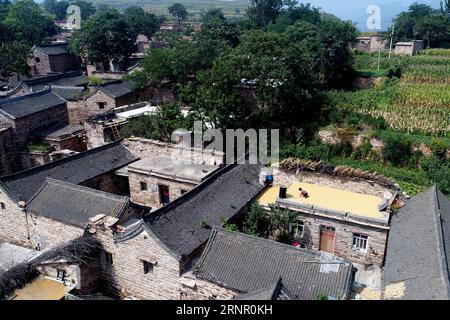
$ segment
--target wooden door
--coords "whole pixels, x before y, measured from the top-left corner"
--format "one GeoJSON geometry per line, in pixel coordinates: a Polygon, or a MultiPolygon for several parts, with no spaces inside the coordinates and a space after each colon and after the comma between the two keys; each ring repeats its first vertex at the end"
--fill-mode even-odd
{"type": "Polygon", "coordinates": [[[320,233],[320,242],[319,249],[320,251],[324,251],[332,254],[334,253],[335,235],[335,229],[331,227],[323,226],[321,226],[320,233]]]}

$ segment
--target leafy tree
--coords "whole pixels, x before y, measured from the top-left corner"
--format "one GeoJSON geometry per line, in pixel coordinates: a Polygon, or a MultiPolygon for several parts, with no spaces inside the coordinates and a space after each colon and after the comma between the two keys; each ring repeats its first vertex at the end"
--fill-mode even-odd
{"type": "Polygon", "coordinates": [[[412,142],[403,136],[397,135],[388,135],[384,140],[384,146],[382,151],[384,160],[391,163],[395,165],[405,165],[411,156],[412,154],[412,142]]]}
{"type": "Polygon", "coordinates": [[[441,10],[442,14],[450,16],[450,0],[441,0],[440,3],[441,10]]]}
{"type": "Polygon", "coordinates": [[[60,20],[65,19],[65,18],[67,14],[67,9],[70,4],[69,1],[63,0],[58,1],[56,0],[44,0],[43,5],[44,10],[55,17],[56,19],[60,20]]]}
{"type": "Polygon", "coordinates": [[[422,39],[426,42],[428,47],[439,47],[448,44],[450,41],[450,16],[443,15],[439,14],[432,14],[434,15],[429,15],[419,21],[414,27],[414,35],[416,39],[422,39]]]}
{"type": "Polygon", "coordinates": [[[239,40],[239,33],[236,24],[228,22],[223,13],[221,9],[211,9],[202,15],[202,29],[199,34],[198,39],[206,41],[210,40],[212,41],[216,40],[220,40],[225,41],[229,45],[234,47],[238,44],[239,40]]]}
{"type": "Polygon", "coordinates": [[[19,41],[24,41],[30,45],[42,43],[49,36],[57,33],[58,29],[49,16],[44,14],[40,7],[32,0],[18,0],[18,1],[10,5],[8,13],[4,21],[4,25],[8,27],[14,38],[19,41]]]}
{"type": "Polygon", "coordinates": [[[10,0],[0,0],[0,22],[4,19],[7,14],[9,9],[9,5],[11,4],[10,0]]]}
{"type": "Polygon", "coordinates": [[[11,42],[0,42],[0,77],[6,78],[10,76],[15,73],[24,74],[28,73],[27,59],[29,52],[30,48],[27,44],[20,42],[15,41],[11,42]]]}
{"type": "Polygon", "coordinates": [[[270,23],[274,23],[281,11],[283,5],[282,0],[250,0],[248,9],[247,10],[247,15],[254,24],[256,26],[259,28],[264,28],[270,23]]]}
{"type": "Polygon", "coordinates": [[[433,156],[424,159],[421,164],[422,169],[424,170],[428,178],[434,182],[444,194],[450,195],[450,166],[448,161],[444,158],[440,158],[433,156]]]}
{"type": "MultiPolygon", "coordinates": [[[[394,42],[401,41],[405,41],[409,40],[414,39],[414,28],[417,23],[422,19],[434,12],[433,8],[428,5],[415,3],[409,6],[408,11],[400,13],[395,20],[395,25],[394,42]]],[[[392,33],[392,28],[390,28],[389,33],[392,33]]]]}
{"type": "Polygon", "coordinates": [[[243,232],[252,235],[265,238],[269,237],[270,231],[270,218],[267,211],[264,208],[257,204],[253,204],[250,209],[250,211],[247,216],[243,224],[243,232]]]}
{"type": "Polygon", "coordinates": [[[134,6],[126,9],[124,13],[125,15],[125,19],[129,27],[134,39],[140,34],[146,35],[149,38],[153,36],[159,29],[160,25],[160,22],[157,16],[151,13],[145,12],[142,8],[134,7],[134,6]]]}
{"type": "Polygon", "coordinates": [[[120,135],[123,137],[137,136],[152,139],[156,139],[162,141],[170,141],[172,133],[177,129],[184,128],[189,129],[192,125],[192,121],[184,117],[179,106],[175,103],[170,103],[160,107],[160,110],[155,114],[147,116],[144,116],[132,119],[129,124],[120,130],[120,135]]]}
{"type": "Polygon", "coordinates": [[[106,68],[112,60],[121,65],[126,65],[127,61],[135,46],[134,41],[133,34],[124,16],[119,13],[116,9],[110,9],[98,12],[88,20],[82,23],[82,28],[74,33],[70,45],[72,51],[82,56],[87,57],[90,63],[102,62],[106,68]]]}
{"type": "Polygon", "coordinates": [[[309,4],[301,4],[297,7],[288,7],[288,9],[282,11],[274,23],[269,25],[268,28],[269,31],[284,32],[287,28],[292,25],[299,21],[308,22],[315,25],[319,25],[321,21],[321,15],[318,8],[314,8],[309,4]]]}
{"type": "Polygon", "coordinates": [[[175,3],[167,8],[170,14],[176,18],[177,24],[179,24],[186,19],[188,14],[186,9],[185,6],[180,3],[175,3]]]}

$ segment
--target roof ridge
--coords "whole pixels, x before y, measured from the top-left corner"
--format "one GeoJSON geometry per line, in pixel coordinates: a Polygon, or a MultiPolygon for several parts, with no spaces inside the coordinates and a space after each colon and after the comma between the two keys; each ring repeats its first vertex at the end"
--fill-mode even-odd
{"type": "Polygon", "coordinates": [[[46,182],[43,184],[52,184],[75,190],[82,192],[94,194],[102,197],[107,198],[114,200],[120,200],[127,201],[128,197],[127,196],[123,196],[117,195],[100,190],[95,189],[80,185],[74,184],[69,182],[56,179],[50,177],[46,177],[46,182]]]}
{"type": "Polygon", "coordinates": [[[28,84],[32,84],[31,85],[40,83],[59,79],[63,79],[76,76],[80,76],[84,74],[80,71],[67,71],[69,72],[53,74],[46,75],[42,77],[36,78],[26,79],[21,82],[23,82],[28,85],[28,84]]]}
{"type": "Polygon", "coordinates": [[[86,150],[70,156],[50,162],[46,164],[25,170],[8,175],[0,177],[0,180],[7,180],[10,178],[23,175],[31,172],[40,171],[43,169],[51,167],[55,167],[60,164],[72,161],[72,160],[80,158],[86,155],[96,153],[112,147],[121,143],[123,139],[115,141],[96,148],[86,150]]]}
{"type": "Polygon", "coordinates": [[[50,88],[51,87],[44,87],[44,89],[37,91],[33,92],[29,94],[24,95],[10,98],[2,100],[0,100],[0,106],[3,105],[13,102],[25,100],[29,98],[33,98],[34,97],[43,95],[47,93],[53,93],[50,88]]]}

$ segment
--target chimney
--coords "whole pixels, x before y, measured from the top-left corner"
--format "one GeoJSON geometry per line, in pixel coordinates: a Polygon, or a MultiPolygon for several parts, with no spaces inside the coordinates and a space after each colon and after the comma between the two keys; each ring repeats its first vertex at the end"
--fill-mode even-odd
{"type": "Polygon", "coordinates": [[[279,192],[279,198],[283,199],[287,198],[287,188],[285,187],[280,187],[279,192]]]}

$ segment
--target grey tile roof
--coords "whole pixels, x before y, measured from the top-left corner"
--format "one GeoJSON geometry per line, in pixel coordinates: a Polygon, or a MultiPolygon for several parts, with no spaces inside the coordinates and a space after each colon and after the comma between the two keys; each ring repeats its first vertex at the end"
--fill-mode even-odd
{"type": "Polygon", "coordinates": [[[391,220],[383,279],[385,298],[411,300],[450,299],[449,284],[448,259],[450,251],[450,202],[435,186],[417,195],[407,201],[404,207],[400,209],[398,213],[394,214],[391,220]],[[393,296],[389,294],[389,287],[396,285],[402,288],[400,294],[393,296]]]}
{"type": "Polygon", "coordinates": [[[269,287],[257,290],[251,292],[238,295],[234,300],[295,300],[295,298],[285,287],[283,283],[281,278],[280,278],[269,287]]]}
{"type": "Polygon", "coordinates": [[[64,73],[40,76],[25,80],[22,82],[33,89],[33,91],[37,91],[47,86],[58,86],[79,87],[83,87],[88,85],[89,81],[86,75],[79,71],[73,71],[64,73]]]}
{"type": "Polygon", "coordinates": [[[60,44],[55,44],[49,45],[35,46],[31,49],[33,50],[34,49],[42,52],[48,55],[52,55],[67,54],[68,52],[68,45],[67,43],[64,43],[60,44]]]}
{"type": "Polygon", "coordinates": [[[38,133],[38,136],[45,138],[54,140],[55,139],[59,139],[68,137],[74,134],[76,134],[84,132],[84,126],[80,125],[58,125],[47,129],[38,133]]]}
{"type": "Polygon", "coordinates": [[[127,197],[119,196],[89,188],[48,178],[35,195],[31,199],[27,205],[26,210],[64,223],[82,228],[86,226],[90,218],[100,214],[118,217],[125,211],[129,201],[127,197]]]}
{"type": "Polygon", "coordinates": [[[129,82],[120,80],[115,80],[117,81],[111,81],[103,84],[98,87],[99,91],[100,90],[113,98],[116,98],[124,96],[133,92],[131,89],[131,85],[129,82]]]}
{"type": "Polygon", "coordinates": [[[158,210],[145,219],[146,225],[163,244],[180,258],[189,255],[207,241],[211,233],[210,227],[222,226],[223,219],[228,220],[236,216],[246,204],[254,198],[263,188],[259,183],[260,165],[229,165],[208,178],[202,183],[181,197],[158,210]],[[206,222],[209,227],[202,226],[202,221],[206,222]]]}
{"type": "Polygon", "coordinates": [[[321,253],[313,252],[277,242],[237,232],[232,232],[221,229],[214,229],[206,247],[194,271],[197,277],[214,283],[224,287],[247,293],[269,288],[280,278],[284,286],[295,299],[304,300],[315,300],[318,294],[322,294],[339,299],[344,298],[348,295],[352,279],[352,264],[342,259],[334,258],[323,259],[321,253]]]}
{"type": "Polygon", "coordinates": [[[121,140],[113,143],[97,148],[93,149],[28,170],[4,177],[0,178],[0,183],[12,198],[17,201],[28,201],[39,189],[48,177],[59,180],[75,184],[79,184],[91,179],[104,173],[116,170],[138,159],[121,144],[121,140]]]}
{"type": "Polygon", "coordinates": [[[82,94],[85,88],[81,87],[77,87],[59,86],[51,86],[51,90],[57,95],[66,100],[75,100],[79,98],[82,94]]]}
{"type": "Polygon", "coordinates": [[[57,95],[53,93],[50,89],[46,89],[41,91],[22,96],[12,98],[8,99],[0,100],[0,112],[6,116],[12,119],[17,119],[31,115],[66,103],[66,101],[57,95]]]}

